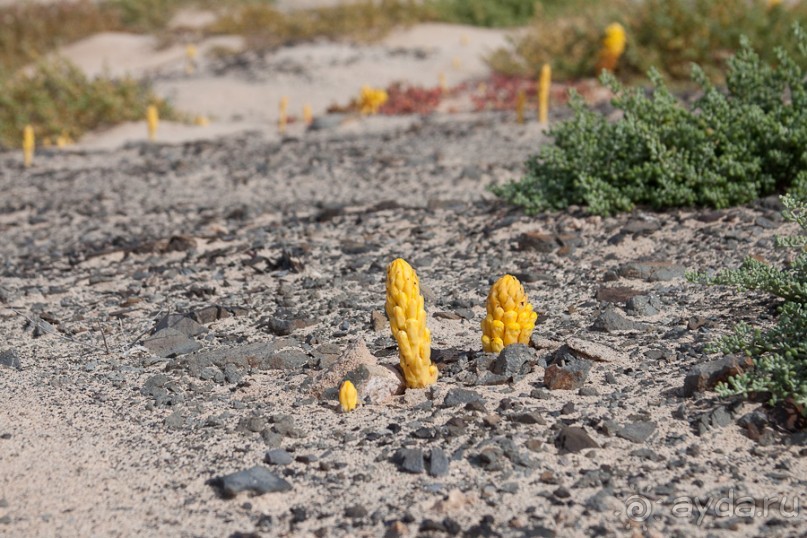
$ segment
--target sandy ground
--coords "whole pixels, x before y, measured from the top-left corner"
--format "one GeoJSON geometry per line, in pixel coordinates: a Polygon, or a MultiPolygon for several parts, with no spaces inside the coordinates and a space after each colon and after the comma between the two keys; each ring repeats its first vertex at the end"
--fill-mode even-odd
{"type": "Polygon", "coordinates": [[[319,116],[328,105],[351,100],[363,83],[382,86],[395,79],[430,85],[444,72],[451,84],[485,75],[479,55],[503,42],[504,33],[424,24],[392,34],[381,44],[365,47],[324,44],[299,45],[236,65],[218,65],[203,54],[197,73],[186,75],[183,46],[158,51],[152,38],[114,34],[99,35],[62,51],[90,73],[106,68],[149,79],[182,110],[212,117],[210,127],[162,124],[157,144],[144,143],[145,125],[136,123],[89,135],[70,151],[40,151],[34,167],[24,170],[16,153],[0,154],[0,335],[0,352],[13,351],[21,367],[0,369],[0,535],[17,536],[760,536],[796,536],[804,529],[805,439],[778,429],[754,403],[721,400],[712,392],[683,395],[683,379],[691,368],[708,360],[702,348],[740,319],[769,325],[774,306],[766,296],[687,284],[682,269],[734,267],[750,252],[780,263],[785,255],[772,249],[773,236],[788,232],[772,201],[725,211],[642,212],[601,220],[576,209],[530,217],[499,204],[485,187],[519,177],[524,158],[546,139],[535,121],[517,126],[509,113],[437,115],[425,118],[355,118],[306,133],[296,124],[284,138],[275,131],[277,101],[287,94],[294,110],[310,102],[319,116]],[[398,255],[414,264],[423,284],[440,381],[432,388],[365,403],[351,414],[339,413],[331,394],[319,399],[313,388],[356,338],[362,338],[378,363],[395,368],[397,351],[386,326],[372,323],[383,308],[385,266],[398,255]],[[479,327],[490,282],[505,272],[519,275],[542,318],[519,373],[497,379],[480,347],[479,327]],[[609,347],[579,389],[549,390],[544,374],[556,348],[573,337],[609,347]],[[169,313],[196,313],[219,304],[234,314],[204,319],[198,333],[180,335],[181,342],[198,349],[160,353],[148,345],[157,321],[169,313]],[[291,490],[223,498],[208,480],[262,464],[291,485],[291,490]],[[446,474],[403,465],[395,455],[405,449],[427,457],[441,449],[448,457],[446,474]],[[649,261],[673,268],[664,278],[633,276],[624,268],[649,261]],[[568,427],[583,428],[594,444],[569,452],[561,440],[568,427]],[[737,421],[753,414],[766,436],[754,441],[737,421]],[[628,307],[626,294],[652,299],[656,307],[639,312],[628,307]],[[608,311],[627,322],[628,328],[595,328],[608,311]],[[267,450],[280,447],[291,460],[286,466],[265,462],[267,450]],[[483,400],[453,405],[452,393],[483,400]],[[542,234],[536,246],[523,245],[524,234],[542,234]],[[632,500],[652,513],[632,518],[632,500]],[[737,509],[739,498],[752,500],[752,514],[737,509]]]}

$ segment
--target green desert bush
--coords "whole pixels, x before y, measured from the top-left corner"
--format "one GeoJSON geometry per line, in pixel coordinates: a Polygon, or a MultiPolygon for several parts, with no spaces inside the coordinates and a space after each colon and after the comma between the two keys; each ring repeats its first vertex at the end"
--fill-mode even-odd
{"type": "Polygon", "coordinates": [[[778,268],[752,258],[747,258],[741,268],[722,271],[711,277],[696,273],[688,275],[690,280],[715,285],[729,285],[744,290],[758,290],[770,293],[784,300],[779,308],[777,324],[768,330],[762,330],[743,323],[737,325],[733,332],[709,346],[706,352],[715,353],[741,353],[753,358],[755,369],[731,378],[729,382],[718,385],[717,390],[723,396],[760,394],[769,396],[769,404],[774,404],[791,401],[807,415],[807,197],[789,196],[782,197],[785,207],[784,216],[786,220],[798,223],[801,229],[799,235],[777,238],[777,246],[799,249],[796,257],[786,268],[778,268]]]}
{"type": "Polygon", "coordinates": [[[619,22],[626,28],[627,48],[618,65],[617,74],[624,79],[642,77],[652,65],[670,80],[687,80],[691,63],[698,63],[712,77],[724,72],[728,60],[740,45],[740,36],[746,36],[755,43],[764,60],[773,61],[776,47],[782,47],[792,54],[797,46],[788,29],[793,22],[807,23],[807,2],[785,3],[771,7],[766,0],[645,0],[638,2],[631,0],[615,0],[608,2],[590,2],[584,8],[539,10],[527,31],[512,39],[511,46],[494,52],[487,60],[494,69],[505,74],[536,76],[541,65],[550,62],[556,79],[565,79],[595,76],[596,61],[604,30],[611,22],[619,22]]]}
{"type": "Polygon", "coordinates": [[[87,131],[123,122],[144,119],[147,106],[157,103],[161,118],[169,119],[181,119],[168,103],[159,99],[141,82],[126,78],[118,79],[102,76],[90,80],[80,69],[63,60],[52,60],[40,63],[29,73],[20,72],[12,76],[0,76],[0,144],[10,148],[21,145],[23,127],[28,124],[33,125],[39,142],[63,136],[76,139],[87,131]]]}
{"type": "MultiPolygon", "coordinates": [[[[638,205],[659,209],[682,206],[705,206],[721,208],[748,202],[762,196],[787,191],[807,192],[807,84],[804,71],[789,53],[780,48],[776,51],[777,65],[773,67],[763,61],[743,38],[740,51],[729,61],[725,90],[713,86],[700,68],[693,66],[693,79],[702,87],[702,94],[691,107],[685,106],[668,90],[657,72],[649,72],[654,87],[649,96],[643,88],[624,88],[611,75],[604,75],[604,81],[615,91],[614,106],[624,114],[620,119],[611,122],[601,113],[591,110],[575,95],[572,100],[573,117],[549,130],[554,142],[545,146],[526,163],[526,174],[520,181],[492,187],[494,193],[532,213],[548,209],[561,209],[573,204],[586,206],[591,213],[606,215],[629,210],[638,205]]],[[[792,31],[800,44],[800,56],[807,56],[807,36],[797,24],[792,31]]]]}

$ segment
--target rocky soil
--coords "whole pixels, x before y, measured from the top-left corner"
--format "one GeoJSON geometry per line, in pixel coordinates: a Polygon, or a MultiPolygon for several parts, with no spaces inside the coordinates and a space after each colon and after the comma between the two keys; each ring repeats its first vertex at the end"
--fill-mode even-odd
{"type": "Polygon", "coordinates": [[[32,169],[22,169],[17,155],[0,155],[0,469],[0,534],[11,536],[719,536],[796,536],[804,529],[807,437],[787,431],[756,403],[720,400],[710,388],[724,372],[748,367],[739,359],[712,364],[702,347],[741,320],[768,326],[778,305],[767,296],[689,284],[683,272],[737,266],[747,254],[781,263],[772,239],[791,230],[781,220],[775,198],[728,210],[640,211],[605,220],[576,209],[530,217],[500,204],[484,188],[519,176],[521,163],[544,138],[535,125],[515,126],[508,115],[480,114],[418,120],[368,119],[354,132],[332,125],[275,143],[253,134],[177,145],[135,144],[110,152],[79,151],[40,155],[32,169]],[[396,372],[397,352],[383,313],[385,266],[399,255],[415,266],[422,281],[440,379],[432,388],[402,392],[396,372]],[[509,347],[499,356],[482,354],[479,328],[489,285],[508,271],[520,278],[540,318],[530,346],[509,347]],[[356,412],[340,413],[334,390],[345,376],[355,380],[365,399],[356,412]]]}

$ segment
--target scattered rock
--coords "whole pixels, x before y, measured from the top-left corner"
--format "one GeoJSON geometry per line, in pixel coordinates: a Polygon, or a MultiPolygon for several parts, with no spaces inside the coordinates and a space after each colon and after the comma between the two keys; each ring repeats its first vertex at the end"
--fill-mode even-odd
{"type": "Polygon", "coordinates": [[[608,304],[604,310],[599,315],[592,326],[592,330],[607,332],[631,331],[636,330],[644,330],[648,325],[630,320],[616,310],[612,304],[608,304]]]}
{"type": "Polygon", "coordinates": [[[142,341],[142,345],[158,356],[166,358],[191,353],[201,348],[201,344],[195,340],[172,328],[166,328],[156,332],[151,336],[142,341]]]}
{"type": "Polygon", "coordinates": [[[626,312],[630,315],[640,317],[648,317],[657,315],[661,310],[663,306],[658,296],[654,295],[638,295],[629,299],[626,303],[626,312]]]}
{"type": "Polygon", "coordinates": [[[555,357],[562,357],[567,354],[577,358],[600,362],[616,362],[628,360],[627,354],[605,345],[577,338],[569,338],[562,347],[555,352],[555,357]]]}
{"type": "Polygon", "coordinates": [[[625,278],[640,279],[649,282],[669,281],[678,278],[683,278],[685,275],[686,266],[666,261],[649,261],[645,262],[630,262],[620,267],[618,271],[619,276],[625,278]]]}
{"type": "Polygon", "coordinates": [[[14,369],[21,369],[21,362],[18,353],[13,349],[7,349],[0,352],[0,366],[3,366],[14,369]]]}
{"type": "Polygon", "coordinates": [[[371,324],[374,332],[378,332],[377,333],[386,331],[388,326],[388,322],[385,314],[378,310],[372,310],[371,313],[371,324]]]}
{"type": "Polygon", "coordinates": [[[717,360],[711,361],[694,366],[687,374],[685,378],[682,392],[685,397],[690,397],[698,392],[704,392],[712,389],[720,382],[725,382],[730,378],[740,374],[753,367],[753,362],[751,358],[741,355],[730,355],[717,360]]]}
{"type": "Polygon", "coordinates": [[[451,388],[445,396],[442,406],[445,407],[453,407],[466,404],[473,402],[484,402],[484,398],[478,393],[472,390],[460,388],[451,388]]]}
{"type": "Polygon", "coordinates": [[[512,344],[502,349],[492,366],[492,372],[496,374],[511,378],[524,373],[524,368],[534,356],[533,352],[526,344],[512,344]]]}
{"type": "Polygon", "coordinates": [[[641,294],[642,292],[629,287],[619,286],[615,286],[613,287],[600,287],[595,295],[596,300],[603,302],[624,304],[633,297],[641,294]]]}
{"type": "Polygon", "coordinates": [[[437,477],[447,475],[449,470],[449,461],[447,456],[443,449],[435,447],[430,450],[428,472],[430,476],[437,477]]]}
{"type": "Polygon", "coordinates": [[[285,450],[281,448],[275,448],[266,452],[264,458],[264,462],[268,464],[273,465],[283,466],[291,464],[293,460],[292,456],[285,450]]]}
{"type": "Polygon", "coordinates": [[[215,488],[223,498],[231,498],[242,492],[247,491],[257,495],[274,492],[284,492],[292,489],[291,484],[262,466],[254,466],[254,467],[241,471],[209,480],[208,484],[215,488]]]}
{"type": "Polygon", "coordinates": [[[192,319],[200,324],[209,324],[218,320],[246,315],[248,311],[246,308],[230,306],[215,305],[211,305],[197,310],[190,314],[191,319],[192,319]]]}
{"type": "Polygon", "coordinates": [[[168,314],[158,321],[152,333],[155,334],[164,329],[171,328],[183,334],[188,337],[194,337],[208,332],[208,329],[198,323],[188,315],[184,314],[168,314]]]}
{"type": "Polygon", "coordinates": [[[408,473],[417,474],[423,473],[425,470],[425,463],[423,450],[416,448],[401,448],[393,455],[393,463],[397,464],[400,471],[408,473]]]}
{"type": "Polygon", "coordinates": [[[544,376],[544,384],[551,390],[576,390],[583,386],[588,376],[591,366],[591,362],[583,359],[579,359],[569,354],[565,354],[561,358],[557,358],[545,369],[544,376]]]}
{"type": "Polygon", "coordinates": [[[583,428],[572,426],[563,426],[555,438],[555,445],[561,453],[572,453],[579,452],[586,449],[599,448],[599,446],[588,434],[583,428]]]}
{"type": "Polygon", "coordinates": [[[559,246],[555,236],[538,232],[528,232],[523,234],[517,239],[518,250],[532,250],[541,253],[550,253],[555,251],[559,246]]]}
{"type": "Polygon", "coordinates": [[[657,426],[655,422],[649,421],[639,421],[626,425],[616,432],[618,436],[634,443],[642,443],[646,441],[655,433],[657,426]]]}

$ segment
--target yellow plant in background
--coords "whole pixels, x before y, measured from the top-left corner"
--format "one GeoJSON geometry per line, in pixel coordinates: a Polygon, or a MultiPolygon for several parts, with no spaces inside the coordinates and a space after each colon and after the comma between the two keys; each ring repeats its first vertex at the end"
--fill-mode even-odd
{"type": "Polygon", "coordinates": [[[377,114],[381,106],[387,102],[388,98],[387,92],[383,89],[377,89],[366,85],[361,88],[358,104],[360,112],[365,115],[377,114]]]}
{"type": "Polygon", "coordinates": [[[441,72],[438,76],[438,81],[439,87],[442,91],[446,91],[448,88],[446,77],[445,73],[441,72]]]}
{"type": "Polygon", "coordinates": [[[156,135],[159,122],[159,114],[157,106],[153,105],[148,105],[146,113],[146,119],[147,123],[148,135],[150,141],[156,141],[156,135]]]}
{"type": "Polygon", "coordinates": [[[548,114],[549,98],[551,83],[551,66],[547,63],[542,66],[538,87],[538,118],[540,123],[544,125],[548,124],[548,114]]]}
{"type": "Polygon", "coordinates": [[[426,314],[424,306],[424,299],[420,292],[418,278],[415,271],[405,260],[398,258],[391,263],[387,269],[385,309],[389,320],[392,333],[398,343],[401,368],[408,388],[423,388],[436,382],[438,375],[437,367],[430,362],[430,333],[426,325],[426,314]]]}
{"type": "Polygon", "coordinates": [[[352,382],[346,379],[342,384],[339,390],[339,401],[343,412],[348,412],[353,410],[356,408],[358,400],[358,394],[356,389],[352,382]]]}
{"type": "Polygon", "coordinates": [[[29,167],[31,166],[33,158],[35,146],[35,136],[33,127],[30,125],[25,125],[23,132],[23,148],[24,166],[29,167]]]}
{"type": "Polygon", "coordinates": [[[312,124],[313,120],[313,112],[312,108],[310,104],[306,104],[303,108],[303,120],[305,125],[308,126],[312,124]]]}
{"type": "Polygon", "coordinates": [[[520,89],[517,94],[516,101],[516,106],[517,124],[523,124],[525,120],[524,114],[526,103],[526,95],[524,90],[520,89]]]}
{"type": "Polygon", "coordinates": [[[282,96],[279,102],[279,110],[278,129],[281,134],[285,133],[287,125],[288,119],[287,113],[288,107],[288,97],[282,96]]]}
{"type": "Polygon", "coordinates": [[[597,71],[599,72],[604,69],[611,71],[615,69],[619,59],[622,55],[625,49],[626,43],[626,35],[624,27],[618,23],[613,23],[605,28],[605,35],[602,44],[597,65],[597,71]]]}
{"type": "Polygon", "coordinates": [[[486,304],[487,314],[481,325],[483,333],[482,340],[484,351],[498,353],[508,345],[516,343],[528,344],[536,322],[537,316],[528,300],[523,287],[516,277],[507,274],[495,282],[489,293],[486,304]]]}

